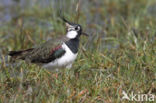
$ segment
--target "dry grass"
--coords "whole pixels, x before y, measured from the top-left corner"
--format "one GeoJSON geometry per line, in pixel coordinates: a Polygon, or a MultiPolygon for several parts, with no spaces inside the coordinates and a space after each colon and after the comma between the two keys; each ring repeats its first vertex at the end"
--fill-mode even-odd
{"type": "MultiPolygon", "coordinates": [[[[42,69],[35,65],[29,65],[22,61],[20,62],[12,63],[7,60],[8,59],[7,54],[9,50],[14,50],[25,49],[41,43],[50,38],[56,37],[59,34],[64,34],[65,32],[64,26],[60,19],[55,15],[57,14],[55,9],[49,7],[41,9],[38,5],[34,7],[21,12],[20,16],[6,24],[0,28],[0,99],[0,103],[7,103],[14,102],[19,103],[23,102],[28,103],[30,102],[35,103],[104,103],[126,103],[129,101],[121,101],[122,93],[123,90],[128,93],[132,92],[146,94],[150,93],[155,94],[156,92],[156,50],[156,21],[155,16],[151,13],[150,9],[155,2],[154,0],[132,0],[128,1],[120,0],[115,1],[109,0],[105,0],[104,2],[100,1],[90,1],[85,8],[82,1],[81,8],[79,12],[79,23],[83,25],[85,31],[86,31],[92,35],[88,38],[82,37],[80,50],[79,51],[79,55],[71,70],[65,69],[58,72],[52,72],[42,69]]],[[[63,13],[68,19],[73,21],[77,18],[71,8],[63,13]]],[[[69,5],[74,2],[71,1],[65,4],[69,5]]]]}

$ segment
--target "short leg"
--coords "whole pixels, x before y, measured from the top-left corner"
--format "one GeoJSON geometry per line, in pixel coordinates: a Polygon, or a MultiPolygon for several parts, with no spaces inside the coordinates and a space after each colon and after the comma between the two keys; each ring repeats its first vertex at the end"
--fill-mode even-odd
{"type": "Polygon", "coordinates": [[[69,64],[65,67],[69,69],[72,67],[72,62],[71,64],[69,64]]]}

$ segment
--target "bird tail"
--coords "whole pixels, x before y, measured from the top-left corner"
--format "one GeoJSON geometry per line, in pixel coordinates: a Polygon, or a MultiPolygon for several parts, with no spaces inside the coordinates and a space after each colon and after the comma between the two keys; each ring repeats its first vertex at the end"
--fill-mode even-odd
{"type": "Polygon", "coordinates": [[[25,59],[25,54],[26,54],[33,50],[33,48],[24,50],[16,51],[9,51],[8,55],[9,55],[14,58],[17,59],[25,59]]]}

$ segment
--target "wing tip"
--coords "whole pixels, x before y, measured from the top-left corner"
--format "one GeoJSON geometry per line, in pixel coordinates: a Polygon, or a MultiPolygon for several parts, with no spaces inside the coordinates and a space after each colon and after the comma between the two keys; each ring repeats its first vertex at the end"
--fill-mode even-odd
{"type": "Polygon", "coordinates": [[[22,52],[20,51],[9,51],[8,55],[10,56],[14,56],[20,54],[22,52]]]}

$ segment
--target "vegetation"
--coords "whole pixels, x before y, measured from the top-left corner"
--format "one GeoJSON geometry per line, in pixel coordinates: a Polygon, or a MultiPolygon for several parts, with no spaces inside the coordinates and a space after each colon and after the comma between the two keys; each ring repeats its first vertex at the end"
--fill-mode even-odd
{"type": "MultiPolygon", "coordinates": [[[[20,9],[18,5],[15,10],[17,14],[8,22],[0,26],[0,103],[22,103],[20,102],[29,103],[82,103],[131,103],[132,101],[125,100],[121,100],[123,91],[129,94],[133,92],[137,94],[152,94],[156,95],[156,21],[156,9],[154,8],[156,4],[155,0],[103,0],[95,1],[97,0],[80,0],[79,11],[75,9],[78,3],[75,1],[70,0],[67,2],[63,2],[65,6],[58,2],[58,8],[49,6],[45,7],[41,7],[37,4],[30,8],[20,9]],[[65,27],[61,20],[57,15],[60,8],[64,8],[63,13],[68,20],[79,22],[83,27],[86,32],[90,34],[90,37],[81,37],[81,43],[78,57],[73,66],[72,69],[64,69],[57,72],[46,70],[34,64],[27,64],[23,61],[10,62],[10,57],[7,56],[8,51],[24,49],[32,47],[44,42],[49,39],[61,35],[65,35],[65,27]]],[[[133,103],[137,102],[138,101],[133,101],[133,103]]]]}

